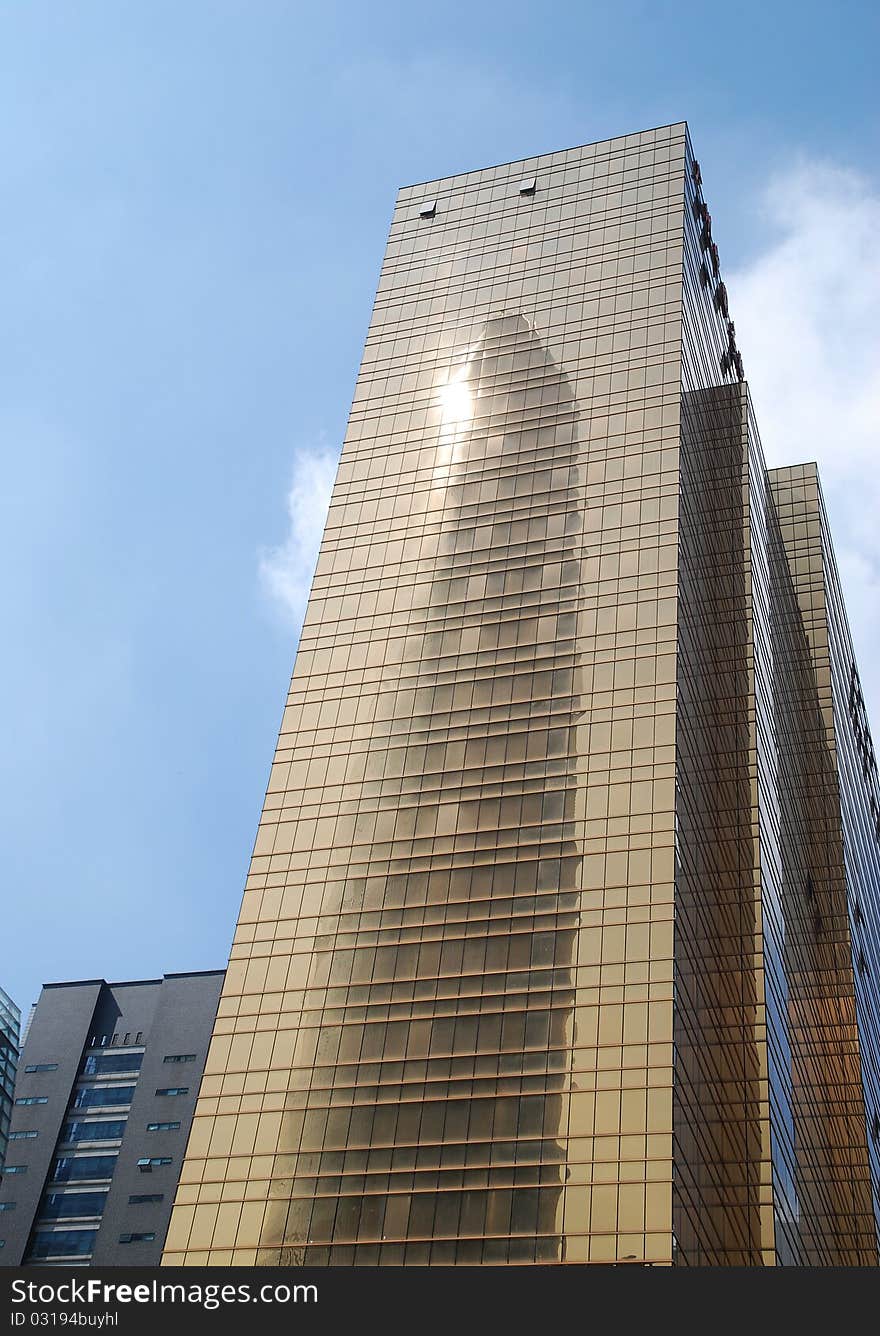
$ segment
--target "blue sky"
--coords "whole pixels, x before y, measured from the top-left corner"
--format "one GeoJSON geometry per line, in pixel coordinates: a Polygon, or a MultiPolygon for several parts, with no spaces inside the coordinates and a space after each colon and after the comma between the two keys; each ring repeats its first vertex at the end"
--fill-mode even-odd
{"type": "Polygon", "coordinates": [[[686,118],[701,162],[770,461],[820,456],[832,510],[850,542],[840,561],[859,620],[857,641],[875,700],[880,556],[871,510],[880,493],[863,490],[878,435],[877,265],[880,9],[874,4],[753,3],[484,3],[425,5],[208,0],[0,3],[0,108],[3,278],[0,426],[4,465],[0,502],[3,738],[0,795],[5,893],[0,982],[24,1009],[45,980],[136,977],[225,965],[293,658],[302,588],[328,465],[340,443],[397,186],[686,118]],[[785,409],[801,386],[817,399],[792,433],[785,409]]]}

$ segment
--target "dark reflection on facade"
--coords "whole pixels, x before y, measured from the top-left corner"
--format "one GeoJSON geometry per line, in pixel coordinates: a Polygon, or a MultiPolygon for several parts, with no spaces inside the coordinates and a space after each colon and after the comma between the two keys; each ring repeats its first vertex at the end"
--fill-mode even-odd
{"type": "Polygon", "coordinates": [[[720,386],[685,395],[682,428],[683,491],[679,626],[681,665],[678,710],[678,864],[676,911],[675,1231],[679,1263],[854,1265],[876,1261],[860,1072],[837,775],[820,706],[816,675],[792,577],[796,551],[788,552],[776,508],[784,493],[767,485],[744,388],[720,386]]]}
{"type": "Polygon", "coordinates": [[[761,1261],[760,1191],[768,1138],[761,1014],[762,1002],[756,970],[760,929],[760,896],[756,872],[757,816],[752,799],[754,776],[753,724],[749,717],[751,624],[748,574],[744,405],[740,386],[718,386],[683,396],[677,745],[676,996],[675,1018],[674,1151],[676,1170],[673,1213],[678,1262],[750,1265],[761,1261]]]}
{"type": "MultiPolygon", "coordinates": [[[[774,699],[779,765],[780,847],[784,889],[785,954],[792,1060],[793,1169],[800,1209],[796,1229],[788,1229],[787,1246],[793,1258],[807,1265],[876,1263],[877,1250],[856,1008],[853,938],[860,930],[848,917],[845,845],[848,820],[838,769],[828,666],[830,622],[827,610],[828,571],[820,523],[820,501],[815,468],[799,465],[796,476],[788,469],[770,471],[771,517],[768,530],[772,577],[776,660],[785,669],[776,673],[774,699]]],[[[862,1048],[876,1050],[876,1028],[863,1023],[862,1048]]],[[[856,895],[860,877],[850,877],[856,895]]]]}
{"type": "Polygon", "coordinates": [[[442,415],[430,508],[440,520],[439,540],[418,607],[414,604],[399,670],[387,681],[389,708],[376,720],[361,787],[363,819],[373,840],[369,864],[343,884],[341,913],[370,915],[378,930],[326,955],[326,1005],[341,1007],[338,1023],[321,1025],[310,1079],[288,1096],[290,1147],[300,1146],[284,1191],[264,1227],[265,1259],[336,1265],[381,1260],[412,1263],[563,1260],[561,1197],[566,1153],[566,1088],[574,994],[572,959],[579,901],[574,737],[580,708],[576,647],[579,537],[577,410],[565,377],[522,315],[490,319],[439,390],[442,415]]]}

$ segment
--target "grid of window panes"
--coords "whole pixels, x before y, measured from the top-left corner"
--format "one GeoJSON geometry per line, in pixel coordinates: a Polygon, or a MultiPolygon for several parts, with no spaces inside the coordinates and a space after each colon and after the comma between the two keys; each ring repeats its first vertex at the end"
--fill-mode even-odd
{"type": "Polygon", "coordinates": [[[383,1263],[671,1260],[673,815],[681,256],[684,126],[678,125],[407,189],[400,192],[215,1032],[165,1251],[165,1261],[383,1263]]]}

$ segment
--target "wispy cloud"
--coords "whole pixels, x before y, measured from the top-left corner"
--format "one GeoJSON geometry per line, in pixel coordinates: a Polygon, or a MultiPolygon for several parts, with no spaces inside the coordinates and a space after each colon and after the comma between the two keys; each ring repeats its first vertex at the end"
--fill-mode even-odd
{"type": "Polygon", "coordinates": [[[262,551],[259,562],[259,577],[264,590],[283,614],[286,621],[298,629],[302,621],[316,562],[338,462],[337,455],[321,440],[316,446],[299,449],[295,456],[292,482],[287,495],[288,533],[282,545],[262,551]]]}
{"type": "Polygon", "coordinates": [[[771,244],[727,280],[765,452],[770,466],[812,460],[818,462],[861,671],[876,736],[880,739],[880,375],[880,190],[874,182],[830,164],[805,161],[770,182],[761,203],[763,226],[772,232],[771,244]]]}

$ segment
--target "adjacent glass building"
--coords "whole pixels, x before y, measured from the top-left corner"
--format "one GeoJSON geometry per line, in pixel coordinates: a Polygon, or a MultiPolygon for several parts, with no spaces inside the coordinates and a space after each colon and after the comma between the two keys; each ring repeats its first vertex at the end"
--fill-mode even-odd
{"type": "Polygon", "coordinates": [[[13,1104],[15,1080],[17,1068],[19,1044],[20,1010],[4,991],[0,988],[0,1177],[1,1179],[6,1151],[8,1134],[13,1104]]]}
{"type": "Polygon", "coordinates": [[[6,1166],[0,1190],[0,1266],[158,1265],[222,985],[223,971],[166,975],[159,979],[116,983],[94,980],[45,985],[32,1013],[23,1045],[13,1107],[6,1166]]]}
{"type": "Polygon", "coordinates": [[[765,470],[702,182],[683,123],[401,190],[397,205],[205,1074],[164,1253],[166,1264],[877,1263],[879,1122],[877,998],[880,885],[877,772],[814,467],[765,470]]]}

